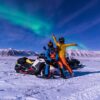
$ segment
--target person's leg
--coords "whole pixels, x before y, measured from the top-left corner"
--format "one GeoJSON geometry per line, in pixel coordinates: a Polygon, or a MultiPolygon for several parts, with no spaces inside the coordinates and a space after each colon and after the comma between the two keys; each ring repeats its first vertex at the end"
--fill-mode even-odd
{"type": "Polygon", "coordinates": [[[50,65],[46,65],[44,71],[44,73],[45,77],[49,77],[50,71],[50,65]]]}
{"type": "Polygon", "coordinates": [[[63,58],[60,58],[61,61],[70,74],[72,75],[73,72],[71,68],[67,62],[65,58],[61,57],[63,58]]]}
{"type": "Polygon", "coordinates": [[[63,68],[63,65],[61,61],[58,61],[58,64],[60,68],[63,68]]]}
{"type": "Polygon", "coordinates": [[[58,61],[59,68],[61,73],[61,77],[66,78],[66,74],[65,70],[61,61],[58,61]]]}

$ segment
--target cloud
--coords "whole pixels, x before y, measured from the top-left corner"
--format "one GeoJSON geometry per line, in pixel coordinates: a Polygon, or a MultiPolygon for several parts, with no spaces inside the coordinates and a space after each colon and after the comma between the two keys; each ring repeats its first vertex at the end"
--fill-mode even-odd
{"type": "Polygon", "coordinates": [[[96,18],[94,20],[87,22],[85,22],[77,26],[76,26],[73,28],[69,30],[67,30],[66,29],[65,34],[67,33],[71,34],[69,33],[81,33],[89,29],[90,28],[91,28],[96,25],[100,23],[100,17],[96,18]]]}
{"type": "Polygon", "coordinates": [[[65,18],[59,22],[57,27],[60,28],[62,27],[67,23],[74,19],[81,14],[87,10],[92,7],[96,4],[98,0],[93,0],[90,2],[82,8],[75,12],[71,15],[67,17],[66,15],[65,18]]]}
{"type": "Polygon", "coordinates": [[[55,13],[59,12],[60,7],[61,7],[64,0],[51,0],[51,4],[50,2],[49,7],[47,5],[47,11],[45,12],[48,12],[48,19],[50,19],[51,20],[54,16],[55,18],[55,13]]]}

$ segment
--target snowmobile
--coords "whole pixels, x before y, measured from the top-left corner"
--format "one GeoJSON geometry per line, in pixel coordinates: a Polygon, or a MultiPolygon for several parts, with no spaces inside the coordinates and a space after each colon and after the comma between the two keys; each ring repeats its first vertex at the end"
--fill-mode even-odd
{"type": "Polygon", "coordinates": [[[22,73],[34,75],[38,75],[42,73],[41,72],[44,68],[46,63],[44,59],[44,55],[42,54],[38,54],[37,57],[37,59],[29,59],[25,57],[23,57],[18,59],[16,64],[15,67],[15,71],[18,73],[22,73]],[[31,64],[27,62],[26,63],[26,59],[30,60],[32,63],[31,64]]]}
{"type": "Polygon", "coordinates": [[[82,68],[86,65],[80,64],[80,61],[77,59],[73,58],[69,59],[69,57],[68,57],[66,58],[70,66],[73,70],[76,70],[80,68],[82,68]]]}
{"type": "MultiPolygon", "coordinates": [[[[43,79],[44,75],[44,70],[47,62],[48,64],[48,61],[47,61],[44,54],[37,54],[34,56],[37,56],[37,59],[29,59],[32,63],[33,64],[26,63],[26,57],[23,57],[18,59],[16,64],[15,67],[15,71],[18,73],[25,74],[36,75],[38,77],[42,77],[43,79]]],[[[55,68],[56,62],[55,60],[55,62],[53,61],[52,65],[54,66],[50,66],[50,73],[52,73],[52,77],[54,72],[54,74],[58,73],[58,71],[56,67],[55,68]]]]}
{"type": "Polygon", "coordinates": [[[15,71],[18,73],[26,74],[30,74],[33,75],[34,73],[34,68],[33,70],[32,65],[33,61],[25,57],[20,58],[18,59],[16,64],[15,67],[15,71]],[[25,60],[27,59],[32,63],[29,63],[25,60]]]}
{"type": "MultiPolygon", "coordinates": [[[[18,59],[16,65],[15,64],[15,69],[17,73],[27,74],[39,76],[40,74],[40,76],[44,76],[44,69],[46,65],[47,62],[48,64],[48,61],[46,59],[44,54],[36,54],[37,58],[38,59],[29,59],[32,63],[33,64],[26,63],[26,61],[25,60],[29,58],[23,57],[18,59]]],[[[84,68],[82,67],[84,66],[80,64],[80,63],[81,62],[76,59],[69,59],[67,56],[67,60],[72,69],[84,68]]],[[[53,65],[51,66],[50,67],[50,74],[51,72],[53,77],[55,75],[59,76],[60,74],[60,73],[59,69],[55,67],[57,63],[56,61],[53,61],[53,63],[49,65],[53,65]]]]}
{"type": "MultiPolygon", "coordinates": [[[[42,54],[37,54],[37,58],[32,65],[32,66],[35,70],[35,75],[38,75],[36,76],[40,75],[41,75],[41,77],[44,76],[44,72],[46,64],[49,63],[50,65],[50,73],[52,73],[52,76],[55,71],[56,71],[57,67],[55,67],[57,62],[56,61],[48,62],[45,56],[45,54],[41,53],[42,54]],[[51,67],[51,65],[52,65],[52,66],[51,67]]],[[[40,76],[39,76],[39,77],[40,77],[40,76]]]]}

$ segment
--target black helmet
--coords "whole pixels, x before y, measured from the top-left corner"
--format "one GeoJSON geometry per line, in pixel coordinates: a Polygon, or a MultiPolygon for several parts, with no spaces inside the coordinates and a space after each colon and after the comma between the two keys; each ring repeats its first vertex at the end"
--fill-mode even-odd
{"type": "Polygon", "coordinates": [[[65,41],[64,37],[60,37],[59,40],[60,43],[64,43],[65,41]]]}
{"type": "Polygon", "coordinates": [[[51,48],[53,47],[53,42],[51,41],[48,42],[48,47],[51,48]]]}

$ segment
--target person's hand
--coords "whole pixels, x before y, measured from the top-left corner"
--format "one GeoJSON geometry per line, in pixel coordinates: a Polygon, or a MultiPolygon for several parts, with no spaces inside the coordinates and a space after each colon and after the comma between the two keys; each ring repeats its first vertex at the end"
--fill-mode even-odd
{"type": "Polygon", "coordinates": [[[54,36],[56,35],[52,34],[53,37],[56,37],[54,36]]]}

